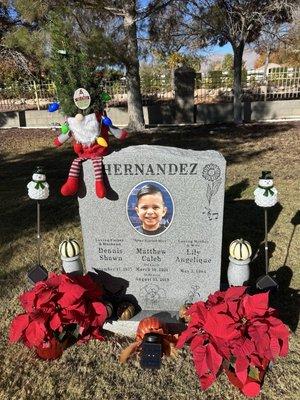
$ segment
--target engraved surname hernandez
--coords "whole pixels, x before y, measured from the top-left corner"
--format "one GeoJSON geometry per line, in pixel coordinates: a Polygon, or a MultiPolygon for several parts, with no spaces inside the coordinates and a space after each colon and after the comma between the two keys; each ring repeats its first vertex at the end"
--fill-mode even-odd
{"type": "Polygon", "coordinates": [[[173,163],[153,164],[128,164],[130,163],[123,164],[119,164],[115,163],[113,164],[105,164],[105,170],[108,175],[130,175],[134,176],[139,175],[153,176],[158,175],[197,175],[197,171],[198,163],[181,163],[177,164],[173,163]]]}

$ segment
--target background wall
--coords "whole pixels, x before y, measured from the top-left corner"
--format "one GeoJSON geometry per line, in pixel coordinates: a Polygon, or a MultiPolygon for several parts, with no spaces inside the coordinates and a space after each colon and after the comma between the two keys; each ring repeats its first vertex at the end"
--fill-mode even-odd
{"type": "MultiPolygon", "coordinates": [[[[300,119],[300,100],[282,100],[278,101],[268,101],[244,102],[244,122],[289,119],[300,119]]],[[[8,112],[4,112],[0,113],[0,128],[23,127],[33,128],[36,127],[51,127],[51,125],[55,125],[63,123],[65,119],[60,112],[50,113],[46,110],[26,110],[28,111],[8,112]]],[[[222,104],[200,104],[194,107],[194,116],[190,123],[200,123],[209,124],[231,122],[233,121],[233,103],[224,103],[222,104]]],[[[175,113],[175,106],[173,101],[158,104],[143,107],[144,114],[146,125],[167,124],[173,124],[177,123],[175,113]]],[[[108,114],[116,126],[126,126],[128,122],[128,115],[126,107],[109,107],[108,114]]]]}

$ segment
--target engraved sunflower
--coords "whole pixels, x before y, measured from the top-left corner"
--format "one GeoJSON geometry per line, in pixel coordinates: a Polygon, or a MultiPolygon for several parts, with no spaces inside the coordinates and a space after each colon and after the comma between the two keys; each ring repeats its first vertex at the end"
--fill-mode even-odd
{"type": "Polygon", "coordinates": [[[212,163],[204,166],[202,173],[203,178],[207,180],[212,182],[217,180],[220,176],[221,175],[221,171],[218,165],[212,163]]]}

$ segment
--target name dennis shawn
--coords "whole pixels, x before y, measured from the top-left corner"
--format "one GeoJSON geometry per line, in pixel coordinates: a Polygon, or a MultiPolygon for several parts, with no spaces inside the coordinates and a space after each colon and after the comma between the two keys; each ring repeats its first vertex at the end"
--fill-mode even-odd
{"type": "Polygon", "coordinates": [[[182,163],[176,164],[172,163],[166,164],[129,164],[105,164],[105,170],[108,175],[177,175],[197,175],[197,163],[182,163]]]}

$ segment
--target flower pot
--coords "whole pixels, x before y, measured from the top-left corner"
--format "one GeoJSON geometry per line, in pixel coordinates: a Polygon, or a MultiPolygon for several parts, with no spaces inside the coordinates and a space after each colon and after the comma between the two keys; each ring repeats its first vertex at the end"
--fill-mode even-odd
{"type": "Polygon", "coordinates": [[[263,367],[261,369],[260,367],[259,375],[259,379],[257,380],[252,378],[248,376],[245,383],[242,383],[237,376],[234,370],[230,369],[229,368],[226,364],[223,364],[223,368],[227,376],[229,381],[241,391],[245,396],[250,397],[255,397],[259,395],[263,380],[269,364],[268,360],[264,359],[262,363],[263,367]]]}
{"type": "Polygon", "coordinates": [[[64,348],[64,344],[60,342],[56,339],[52,338],[49,343],[49,347],[44,347],[40,346],[35,348],[37,356],[42,359],[45,360],[51,360],[59,358],[63,354],[64,348]]]}
{"type": "Polygon", "coordinates": [[[249,258],[245,260],[239,260],[232,258],[234,257],[229,256],[229,260],[230,260],[227,273],[228,281],[229,285],[232,286],[243,286],[244,282],[248,281],[250,276],[250,270],[249,266],[250,258],[249,258]]]}
{"type": "Polygon", "coordinates": [[[61,257],[62,261],[63,269],[65,273],[68,273],[76,275],[83,275],[83,268],[82,263],[79,256],[74,256],[76,257],[64,258],[66,257],[61,257]]]}

